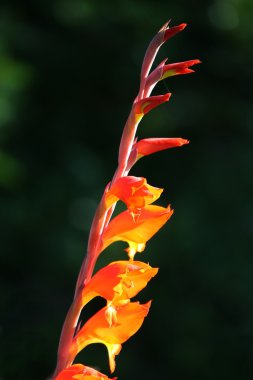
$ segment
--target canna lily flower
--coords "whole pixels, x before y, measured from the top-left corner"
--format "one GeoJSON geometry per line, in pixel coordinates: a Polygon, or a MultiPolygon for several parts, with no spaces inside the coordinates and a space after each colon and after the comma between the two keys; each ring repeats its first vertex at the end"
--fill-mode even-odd
{"type": "Polygon", "coordinates": [[[115,371],[115,356],[118,355],[121,349],[121,345],[139,330],[149,310],[151,302],[142,305],[137,302],[129,303],[123,306],[116,307],[117,315],[117,322],[111,325],[108,323],[108,319],[106,315],[107,311],[107,307],[104,307],[88,320],[74,338],[70,350],[70,356],[73,360],[79,352],[90,344],[101,343],[107,347],[109,358],[109,363],[111,372],[115,371]]]}
{"type": "Polygon", "coordinates": [[[158,272],[158,268],[153,268],[147,264],[139,261],[135,261],[131,262],[127,261],[117,261],[111,263],[97,272],[83,290],[82,295],[82,303],[83,307],[92,299],[98,296],[102,297],[108,301],[108,305],[121,305],[129,302],[131,298],[137,295],[158,272]]]}
{"type": "Polygon", "coordinates": [[[68,368],[61,371],[55,380],[116,380],[117,378],[110,379],[105,375],[101,373],[90,367],[85,366],[81,364],[75,364],[68,368]]]}
{"type": "Polygon", "coordinates": [[[119,178],[116,182],[114,182],[110,189],[106,194],[105,198],[105,202],[106,208],[110,208],[116,201],[120,200],[124,202],[127,206],[130,212],[134,214],[137,212],[138,215],[139,209],[143,207],[156,201],[160,196],[163,190],[163,189],[158,188],[151,186],[147,183],[146,179],[142,177],[127,176],[119,178]]]}
{"type": "Polygon", "coordinates": [[[114,242],[119,241],[126,241],[130,247],[127,250],[129,256],[132,260],[136,252],[142,252],[145,248],[146,243],[166,222],[171,216],[173,212],[169,206],[166,208],[154,205],[149,205],[142,209],[141,213],[137,221],[133,220],[131,213],[127,210],[116,216],[109,224],[105,230],[102,238],[103,242],[101,251],[114,242]]]}

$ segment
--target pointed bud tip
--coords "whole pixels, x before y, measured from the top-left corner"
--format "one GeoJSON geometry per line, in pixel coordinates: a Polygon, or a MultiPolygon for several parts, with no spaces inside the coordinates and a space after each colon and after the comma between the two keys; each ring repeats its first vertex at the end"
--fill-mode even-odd
{"type": "Polygon", "coordinates": [[[185,29],[187,25],[187,23],[183,23],[178,26],[178,27],[180,30],[181,31],[185,29]]]}
{"type": "Polygon", "coordinates": [[[182,23],[182,24],[176,26],[170,27],[172,28],[168,27],[166,29],[162,29],[162,30],[164,33],[163,42],[166,42],[167,40],[183,30],[184,30],[187,25],[186,23],[182,23]]]}
{"type": "Polygon", "coordinates": [[[200,64],[203,62],[198,59],[194,59],[192,60],[191,60],[183,62],[181,63],[186,63],[184,64],[188,65],[188,67],[198,64],[200,64]]]}
{"type": "Polygon", "coordinates": [[[185,139],[181,139],[180,144],[181,146],[187,144],[191,143],[190,142],[190,140],[185,139]]]}
{"type": "MultiPolygon", "coordinates": [[[[169,25],[171,21],[171,19],[170,19],[161,27],[160,31],[161,31],[165,30],[169,28],[169,25]]],[[[175,28],[176,28],[180,31],[184,29],[185,29],[185,28],[187,25],[187,23],[183,23],[179,25],[174,27],[175,28]]]]}
{"type": "Polygon", "coordinates": [[[195,70],[187,68],[183,70],[182,70],[181,74],[188,74],[196,72],[195,71],[195,70]]]}
{"type": "Polygon", "coordinates": [[[169,20],[160,28],[159,32],[163,31],[167,29],[169,24],[171,20],[169,20]]]}

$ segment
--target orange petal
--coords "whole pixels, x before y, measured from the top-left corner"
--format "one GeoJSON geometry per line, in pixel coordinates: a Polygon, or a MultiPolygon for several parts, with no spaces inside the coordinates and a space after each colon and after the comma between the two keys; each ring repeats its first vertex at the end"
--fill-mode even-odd
{"type": "Polygon", "coordinates": [[[133,262],[128,262],[127,271],[121,275],[121,281],[114,289],[115,293],[114,297],[112,301],[113,304],[119,304],[123,302],[128,299],[135,297],[142,289],[146,287],[147,283],[157,274],[159,268],[152,268],[147,264],[142,262],[136,261],[131,261],[133,262]]]}
{"type": "MultiPolygon", "coordinates": [[[[90,367],[85,366],[81,364],[75,364],[70,367],[65,369],[59,373],[55,380],[106,380],[110,380],[106,375],[103,374],[90,367]]],[[[112,378],[111,380],[116,380],[116,378],[112,378]]]]}
{"type": "Polygon", "coordinates": [[[146,242],[162,227],[171,216],[173,212],[169,206],[166,208],[154,205],[147,205],[142,211],[137,221],[134,221],[129,210],[124,211],[113,219],[105,230],[103,236],[103,243],[101,251],[103,250],[115,241],[126,241],[129,245],[128,253],[132,259],[136,252],[140,252],[144,250],[146,242]]]}
{"type": "MultiPolygon", "coordinates": [[[[156,274],[158,272],[158,268],[153,268],[147,264],[139,261],[135,261],[131,262],[127,261],[116,261],[118,262],[113,262],[101,269],[96,273],[85,287],[82,294],[82,302],[83,306],[96,296],[101,296],[114,305],[124,304],[131,298],[138,294],[156,274]]],[[[108,319],[114,318],[113,310],[107,309],[108,319]]]]}
{"type": "Polygon", "coordinates": [[[115,356],[121,351],[121,344],[128,340],[131,336],[135,334],[141,326],[149,310],[151,302],[142,305],[137,302],[129,303],[123,306],[116,307],[117,315],[117,323],[110,326],[106,317],[106,313],[107,307],[104,307],[88,320],[81,329],[73,340],[70,352],[72,358],[74,358],[82,349],[91,344],[98,343],[104,344],[107,348],[109,356],[110,368],[112,372],[115,368],[115,356]]]}
{"type": "Polygon", "coordinates": [[[156,201],[160,196],[163,190],[163,189],[158,188],[151,186],[147,183],[146,179],[142,177],[127,176],[119,178],[110,188],[105,197],[105,203],[107,208],[111,207],[119,199],[127,205],[128,209],[134,212],[136,209],[141,208],[156,201]]]}

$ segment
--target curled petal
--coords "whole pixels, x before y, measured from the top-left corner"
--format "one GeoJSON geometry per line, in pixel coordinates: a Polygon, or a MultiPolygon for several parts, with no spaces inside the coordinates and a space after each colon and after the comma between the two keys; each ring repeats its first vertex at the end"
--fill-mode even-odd
{"type": "MultiPolygon", "coordinates": [[[[75,364],[70,367],[65,369],[59,373],[55,380],[110,380],[107,376],[97,371],[90,367],[85,366],[81,364],[75,364]]],[[[111,378],[111,380],[116,380],[116,378],[111,378]]]]}
{"type": "Polygon", "coordinates": [[[113,303],[114,306],[128,303],[130,298],[136,296],[158,272],[158,268],[153,268],[148,264],[138,261],[128,262],[130,261],[117,261],[111,263],[97,272],[83,290],[82,297],[82,306],[86,304],[92,299],[97,296],[105,298],[109,303],[109,307],[107,305],[107,316],[109,321],[112,321],[108,324],[112,324],[115,319],[115,309],[109,308],[113,303]]]}
{"type": "Polygon", "coordinates": [[[106,207],[109,208],[119,199],[125,203],[130,211],[135,212],[136,210],[154,202],[159,198],[163,190],[149,185],[145,178],[139,177],[130,176],[126,176],[118,179],[112,186],[106,195],[105,199],[106,207]]]}
{"type": "Polygon", "coordinates": [[[129,252],[131,259],[136,252],[141,252],[145,247],[146,242],[162,227],[171,216],[173,212],[169,206],[166,208],[154,205],[149,205],[142,209],[142,211],[138,219],[134,221],[129,211],[127,210],[115,217],[109,224],[105,230],[103,236],[103,243],[101,251],[116,241],[126,241],[129,245],[129,252]]]}
{"type": "Polygon", "coordinates": [[[167,149],[181,146],[189,143],[189,140],[184,139],[180,138],[146,138],[148,139],[143,139],[134,144],[133,150],[135,150],[136,161],[137,160],[144,156],[149,155],[153,153],[167,149]]]}
{"type": "Polygon", "coordinates": [[[113,372],[115,368],[115,356],[120,352],[122,343],[126,341],[139,330],[149,310],[151,302],[142,305],[137,302],[129,303],[123,306],[116,307],[117,315],[117,323],[110,326],[108,322],[106,314],[106,306],[99,311],[87,321],[75,337],[71,345],[70,354],[73,359],[82,349],[91,344],[98,343],[102,343],[107,347],[111,372],[113,372]]]}

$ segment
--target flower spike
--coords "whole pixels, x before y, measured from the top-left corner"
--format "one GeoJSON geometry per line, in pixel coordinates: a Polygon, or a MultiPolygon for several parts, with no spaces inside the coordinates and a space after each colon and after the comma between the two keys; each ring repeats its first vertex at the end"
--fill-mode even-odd
{"type": "Polygon", "coordinates": [[[154,204],[159,198],[163,189],[149,185],[145,177],[127,175],[133,166],[140,158],[159,151],[188,144],[188,140],[180,138],[145,138],[139,141],[136,137],[137,128],[142,118],[153,109],[170,100],[171,93],[150,96],[154,86],[161,80],[171,76],[193,72],[191,67],[201,62],[197,59],[167,64],[167,59],[163,60],[155,69],[151,70],[157,53],[162,44],[185,28],[185,23],[170,28],[168,21],[154,37],[148,46],[141,69],[139,93],[135,99],[123,130],[119,149],[118,166],[113,177],[105,189],[93,219],[88,241],[86,257],[82,264],[78,277],[73,302],[68,311],[63,327],[59,344],[57,365],[52,380],[114,380],[92,368],[79,364],[73,364],[77,354],[88,345],[99,343],[105,345],[108,351],[110,372],[115,371],[115,358],[120,352],[123,344],[138,331],[149,311],[151,301],[144,304],[132,301],[157,273],[159,268],[153,268],[148,264],[134,259],[136,253],[144,251],[147,242],[162,228],[172,215],[174,211],[169,207],[162,207],[154,204]],[[93,274],[98,257],[108,246],[119,241],[127,243],[127,249],[129,260],[115,261],[108,264],[93,274]],[[92,316],[82,325],[80,321],[81,311],[96,297],[102,297],[105,301],[105,306],[92,316]],[[118,201],[124,202],[126,210],[113,217],[115,206],[118,201]]]}

